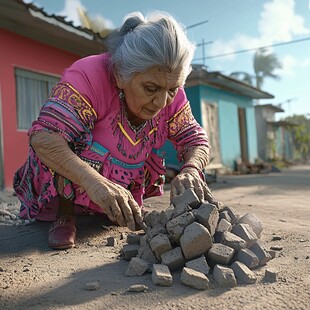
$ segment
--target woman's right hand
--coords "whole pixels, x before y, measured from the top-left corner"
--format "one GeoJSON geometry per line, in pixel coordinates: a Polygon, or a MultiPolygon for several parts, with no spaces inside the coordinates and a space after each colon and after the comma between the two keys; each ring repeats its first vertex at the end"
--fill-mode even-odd
{"type": "Polygon", "coordinates": [[[98,180],[89,184],[85,190],[91,200],[104,210],[111,221],[118,223],[121,226],[126,226],[133,231],[136,230],[136,224],[142,227],[143,219],[141,213],[141,208],[134,199],[131,193],[127,190],[121,186],[105,178],[100,176],[102,180],[98,180]]]}

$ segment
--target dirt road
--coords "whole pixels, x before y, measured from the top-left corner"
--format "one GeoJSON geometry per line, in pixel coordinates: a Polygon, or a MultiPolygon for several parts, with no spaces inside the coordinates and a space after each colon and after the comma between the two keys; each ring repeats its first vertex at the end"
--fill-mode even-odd
{"type": "MultiPolygon", "coordinates": [[[[250,212],[254,213],[260,218],[264,225],[262,240],[268,249],[275,245],[283,248],[275,259],[271,260],[266,266],[255,270],[258,280],[256,284],[240,285],[232,289],[219,288],[211,278],[211,287],[205,291],[195,290],[180,284],[180,271],[173,273],[173,285],[169,287],[160,287],[153,285],[149,274],[139,277],[125,277],[125,271],[129,262],[119,259],[119,251],[125,240],[120,239],[128,230],[119,228],[105,229],[103,219],[94,216],[78,218],[78,238],[76,248],[66,251],[52,251],[47,246],[47,233],[51,223],[39,222],[25,226],[0,226],[0,309],[168,309],[310,309],[310,166],[296,166],[282,172],[263,175],[223,176],[211,186],[216,197],[235,209],[241,215],[250,212]],[[262,278],[267,267],[278,271],[278,281],[273,283],[266,283],[262,278]],[[131,293],[126,291],[131,284],[143,284],[148,286],[148,291],[143,293],[131,293]],[[93,292],[85,289],[85,283],[99,281],[101,287],[93,292]],[[114,235],[119,242],[115,247],[106,246],[106,238],[114,235]],[[279,237],[277,241],[272,241],[274,236],[279,237]]],[[[168,190],[163,197],[148,199],[153,208],[164,209],[168,207],[169,195],[168,190]]]]}

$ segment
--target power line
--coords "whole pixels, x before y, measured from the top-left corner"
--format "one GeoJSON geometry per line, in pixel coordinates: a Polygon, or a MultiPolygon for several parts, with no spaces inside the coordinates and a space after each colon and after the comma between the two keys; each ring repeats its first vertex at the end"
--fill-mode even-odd
{"type": "Polygon", "coordinates": [[[216,58],[227,56],[235,54],[238,54],[252,51],[265,48],[274,47],[292,44],[310,40],[310,37],[305,38],[296,40],[293,40],[286,42],[277,43],[269,45],[259,47],[255,48],[246,49],[222,54],[204,57],[205,58],[199,58],[193,59],[193,61],[198,60],[202,60],[216,58]]]}

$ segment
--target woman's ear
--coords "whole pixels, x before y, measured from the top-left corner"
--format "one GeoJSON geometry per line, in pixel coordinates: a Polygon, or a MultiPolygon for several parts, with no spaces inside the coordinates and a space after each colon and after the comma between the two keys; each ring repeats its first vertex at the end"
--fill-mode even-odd
{"type": "Polygon", "coordinates": [[[114,75],[116,82],[117,86],[119,89],[123,89],[124,83],[122,79],[119,75],[120,74],[114,73],[114,75]]]}

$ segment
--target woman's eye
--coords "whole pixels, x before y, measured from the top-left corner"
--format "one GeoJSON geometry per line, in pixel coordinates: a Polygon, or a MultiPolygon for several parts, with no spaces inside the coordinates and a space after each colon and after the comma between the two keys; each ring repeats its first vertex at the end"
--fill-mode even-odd
{"type": "Polygon", "coordinates": [[[152,93],[156,92],[157,88],[153,87],[144,87],[144,90],[148,93],[152,93]]]}

